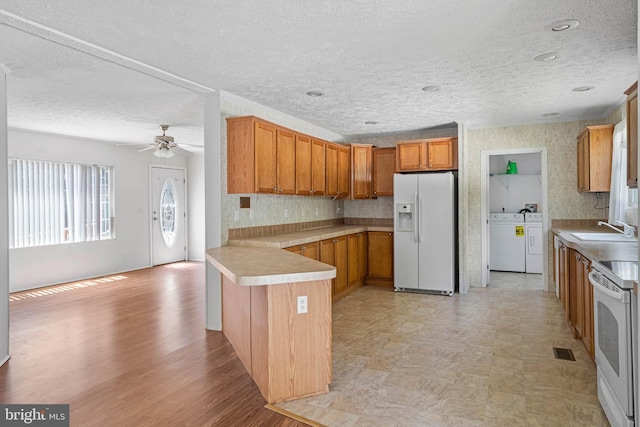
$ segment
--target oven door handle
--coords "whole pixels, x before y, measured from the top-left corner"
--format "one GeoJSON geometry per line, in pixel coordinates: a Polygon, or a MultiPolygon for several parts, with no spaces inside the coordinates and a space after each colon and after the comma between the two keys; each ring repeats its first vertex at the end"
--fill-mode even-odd
{"type": "Polygon", "coordinates": [[[604,293],[606,295],[610,297],[623,303],[625,303],[625,294],[621,292],[616,292],[609,289],[603,286],[593,278],[595,274],[594,271],[590,271],[588,275],[589,281],[593,287],[604,293]]]}

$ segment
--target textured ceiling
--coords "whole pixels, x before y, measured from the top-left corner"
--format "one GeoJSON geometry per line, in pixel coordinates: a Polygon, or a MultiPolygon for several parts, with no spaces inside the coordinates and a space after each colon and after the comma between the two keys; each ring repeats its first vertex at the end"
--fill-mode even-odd
{"type": "Polygon", "coordinates": [[[159,123],[168,123],[177,142],[202,143],[202,94],[212,90],[225,90],[347,136],[415,130],[457,121],[473,126],[492,126],[601,117],[622,99],[623,91],[637,79],[637,2],[633,0],[537,0],[459,0],[366,0],[306,2],[299,0],[268,0],[252,2],[198,0],[192,1],[133,1],[125,7],[114,1],[91,2],[67,0],[45,3],[39,0],[0,1],[0,61],[13,71],[8,77],[9,123],[12,127],[130,142],[146,142],[157,133],[159,123]],[[550,24],[563,19],[579,19],[579,27],[562,32],[550,31],[550,24]],[[536,62],[534,56],[554,51],[556,61],[536,62]],[[586,92],[573,92],[571,88],[590,85],[596,89],[586,92]],[[436,93],[420,90],[427,84],[441,87],[436,93]],[[305,93],[311,90],[323,91],[323,97],[309,97],[305,93]],[[560,114],[550,119],[541,115],[553,112],[560,114]]]}

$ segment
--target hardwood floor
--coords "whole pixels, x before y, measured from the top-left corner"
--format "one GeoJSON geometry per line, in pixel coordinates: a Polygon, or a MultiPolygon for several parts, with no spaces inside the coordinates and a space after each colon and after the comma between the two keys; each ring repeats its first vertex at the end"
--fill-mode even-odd
{"type": "Polygon", "coordinates": [[[0,370],[0,402],[26,404],[69,403],[71,426],[304,426],[304,424],[264,408],[265,402],[256,386],[222,333],[205,330],[204,295],[204,263],[184,262],[120,274],[104,280],[86,281],[87,285],[54,292],[40,296],[35,291],[12,294],[14,300],[10,304],[10,359],[0,370]]]}

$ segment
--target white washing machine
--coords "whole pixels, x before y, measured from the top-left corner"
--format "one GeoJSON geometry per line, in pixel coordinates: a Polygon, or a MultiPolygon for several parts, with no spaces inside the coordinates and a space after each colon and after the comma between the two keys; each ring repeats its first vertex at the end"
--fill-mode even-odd
{"type": "Polygon", "coordinates": [[[525,213],[525,227],[526,249],[525,264],[526,262],[526,273],[542,273],[542,252],[543,248],[542,229],[542,213],[525,213]]]}
{"type": "Polygon", "coordinates": [[[526,240],[525,235],[525,227],[524,214],[516,213],[490,213],[489,217],[490,233],[490,270],[521,272],[525,272],[525,244],[526,240]]]}

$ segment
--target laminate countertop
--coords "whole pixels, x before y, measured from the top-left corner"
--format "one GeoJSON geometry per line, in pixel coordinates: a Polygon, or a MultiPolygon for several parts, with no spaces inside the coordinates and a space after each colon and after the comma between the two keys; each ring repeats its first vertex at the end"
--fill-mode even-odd
{"type": "Polygon", "coordinates": [[[298,231],[294,232],[282,233],[256,237],[230,240],[228,244],[232,246],[284,248],[293,246],[300,245],[361,232],[374,231],[393,232],[393,226],[359,225],[339,225],[298,231]]]}
{"type": "Polygon", "coordinates": [[[232,246],[225,246],[206,250],[206,259],[223,274],[238,285],[247,286],[256,286],[333,279],[336,275],[336,268],[332,266],[283,250],[275,248],[232,246]]]}
{"type": "Polygon", "coordinates": [[[591,261],[615,260],[624,261],[638,261],[638,245],[637,241],[621,242],[593,241],[587,241],[581,240],[571,235],[571,233],[584,232],[603,233],[607,232],[616,233],[601,226],[579,227],[553,227],[552,232],[567,246],[578,251],[591,261]]]}

